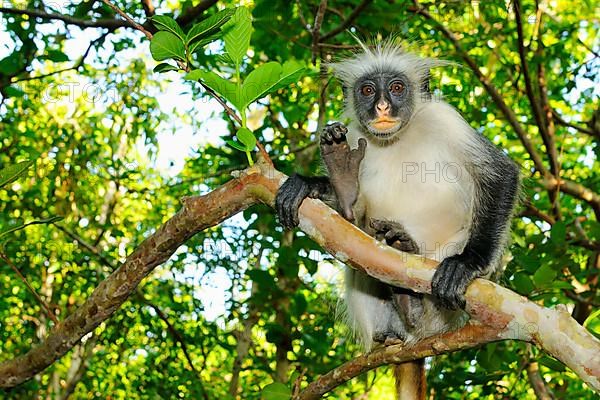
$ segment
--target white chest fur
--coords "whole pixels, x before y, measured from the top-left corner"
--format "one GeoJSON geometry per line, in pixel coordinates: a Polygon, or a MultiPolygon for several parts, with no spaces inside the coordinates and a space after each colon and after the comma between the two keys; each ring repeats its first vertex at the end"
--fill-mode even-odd
{"type": "MultiPolygon", "coordinates": [[[[418,120],[412,122],[408,129],[401,133],[401,138],[392,145],[383,147],[372,144],[367,145],[365,157],[362,162],[359,181],[361,198],[365,205],[367,218],[384,219],[401,223],[418,245],[423,255],[440,261],[444,258],[461,252],[467,241],[472,218],[474,187],[471,177],[466,168],[460,149],[462,139],[452,131],[465,127],[439,126],[439,130],[433,130],[420,124],[418,120]]],[[[349,139],[351,146],[362,134],[350,126],[349,139]]]]}

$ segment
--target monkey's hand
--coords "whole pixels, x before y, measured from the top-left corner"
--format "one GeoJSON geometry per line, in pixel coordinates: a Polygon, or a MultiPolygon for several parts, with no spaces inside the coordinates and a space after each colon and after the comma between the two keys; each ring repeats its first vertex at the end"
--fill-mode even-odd
{"type": "Polygon", "coordinates": [[[464,296],[467,287],[475,278],[483,276],[484,266],[479,265],[475,257],[463,253],[463,254],[451,256],[443,260],[435,271],[432,281],[432,294],[443,307],[451,310],[464,309],[466,304],[464,296]]]}
{"type": "Polygon", "coordinates": [[[336,122],[326,126],[322,133],[320,143],[322,157],[328,169],[330,180],[335,192],[342,215],[348,220],[353,221],[354,217],[352,208],[358,197],[359,190],[358,177],[360,163],[364,157],[367,141],[363,138],[359,139],[358,145],[358,149],[351,149],[346,139],[347,128],[341,123],[336,122]]]}
{"type": "Polygon", "coordinates": [[[374,231],[373,236],[378,240],[385,243],[390,246],[405,252],[415,254],[419,254],[419,248],[417,244],[405,230],[402,224],[391,221],[374,219],[370,219],[369,224],[374,231]]]}
{"type": "Polygon", "coordinates": [[[294,174],[288,178],[280,188],[276,196],[276,209],[280,222],[285,228],[290,229],[296,227],[299,223],[298,210],[304,199],[308,197],[325,200],[333,196],[333,191],[328,177],[306,177],[298,174],[294,174]]]}

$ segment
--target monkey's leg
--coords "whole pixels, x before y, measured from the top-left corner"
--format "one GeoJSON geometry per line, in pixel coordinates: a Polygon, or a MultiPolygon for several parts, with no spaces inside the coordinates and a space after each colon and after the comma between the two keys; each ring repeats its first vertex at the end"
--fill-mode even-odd
{"type": "Polygon", "coordinates": [[[352,208],[358,197],[359,189],[358,178],[360,163],[364,157],[366,146],[366,140],[361,138],[358,143],[359,147],[356,149],[351,149],[346,138],[347,128],[339,122],[335,122],[326,126],[321,135],[320,145],[322,158],[326,164],[331,183],[335,192],[340,210],[343,216],[350,221],[354,221],[354,214],[352,208]]]}
{"type": "MultiPolygon", "coordinates": [[[[401,224],[396,222],[383,220],[371,219],[369,223],[373,236],[377,239],[397,249],[408,253],[415,254],[419,254],[419,247],[401,224]]],[[[405,323],[408,329],[411,330],[415,328],[422,317],[424,312],[423,295],[414,292],[408,289],[390,286],[390,290],[392,294],[392,301],[398,313],[405,323]]]]}
{"type": "Polygon", "coordinates": [[[366,145],[366,140],[359,141],[359,149],[350,149],[345,136],[347,130],[342,124],[336,123],[327,126],[321,134],[321,146],[322,156],[328,168],[331,177],[307,177],[297,174],[291,175],[278,191],[276,198],[276,210],[283,227],[290,229],[298,225],[298,210],[303,200],[308,197],[323,200],[331,206],[339,208],[346,219],[353,220],[352,207],[358,196],[358,174],[360,162],[364,156],[366,145]]]}

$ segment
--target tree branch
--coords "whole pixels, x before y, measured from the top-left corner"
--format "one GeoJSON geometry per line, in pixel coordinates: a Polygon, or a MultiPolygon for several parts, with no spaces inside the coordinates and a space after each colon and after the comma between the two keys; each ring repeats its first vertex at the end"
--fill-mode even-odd
{"type": "Polygon", "coordinates": [[[11,81],[11,84],[14,83],[33,80],[42,79],[46,77],[58,74],[72,70],[76,70],[83,66],[87,57],[93,46],[104,41],[104,39],[109,35],[108,31],[97,38],[97,39],[91,41],[84,53],[77,62],[70,67],[58,70],[45,74],[36,76],[32,76],[11,81]]]}
{"type": "Polygon", "coordinates": [[[531,362],[527,365],[526,369],[529,380],[537,399],[542,400],[553,400],[554,397],[547,387],[539,372],[539,367],[537,362],[531,362]]]}
{"type": "Polygon", "coordinates": [[[562,125],[568,127],[575,129],[581,132],[592,136],[596,138],[600,139],[600,131],[595,131],[591,129],[578,125],[568,122],[561,117],[556,110],[552,109],[552,113],[557,122],[562,125]]]}
{"type": "Polygon", "coordinates": [[[321,0],[321,1],[316,14],[312,30],[312,61],[313,65],[316,65],[316,61],[319,50],[320,33],[321,27],[327,7],[327,0],[321,0]]]}
{"type": "MultiPolygon", "coordinates": [[[[0,387],[12,387],[29,379],[61,357],[85,335],[109,317],[135,290],[140,281],[157,266],[164,262],[193,235],[216,224],[258,202],[273,206],[275,195],[285,176],[273,168],[269,161],[259,157],[258,162],[221,187],[206,195],[184,198],[182,209],[139,246],[120,267],[98,286],[84,304],[55,327],[45,340],[25,354],[0,364],[0,387]]],[[[544,308],[505,288],[486,280],[476,279],[469,287],[465,295],[467,302],[466,310],[485,332],[493,332],[494,340],[513,339],[530,342],[562,361],[592,387],[600,391],[600,341],[578,324],[563,307],[553,310],[544,308]]],[[[409,288],[421,293],[430,293],[431,279],[437,263],[417,255],[406,254],[381,244],[318,200],[306,199],[300,208],[300,228],[325,249],[341,261],[389,284],[409,288]]],[[[432,354],[449,351],[441,340],[432,354]]],[[[486,336],[481,333],[476,336],[485,342],[486,336]]]]}
{"type": "Polygon", "coordinates": [[[310,384],[293,399],[298,400],[314,400],[318,399],[338,386],[361,374],[387,364],[395,364],[452,352],[467,349],[491,342],[501,340],[493,328],[472,324],[468,324],[457,331],[427,338],[412,346],[405,347],[403,344],[381,347],[369,353],[361,355],[321,376],[310,384]]]}
{"type": "Polygon", "coordinates": [[[176,20],[180,26],[184,26],[190,23],[197,17],[205,11],[217,3],[218,0],[203,0],[195,6],[189,8],[178,17],[177,16],[176,20]]]}
{"type": "Polygon", "coordinates": [[[329,32],[320,37],[320,41],[324,42],[328,40],[347,29],[360,14],[373,0],[363,0],[340,25],[329,32]]]}
{"type": "Polygon", "coordinates": [[[122,17],[129,23],[129,25],[142,32],[146,36],[148,40],[152,40],[152,34],[141,25],[136,22],[129,16],[119,8],[108,0],[103,0],[101,1],[122,17]]]}
{"type": "Polygon", "coordinates": [[[155,8],[152,2],[152,0],[141,0],[141,1],[146,17],[149,18],[155,15],[155,8]]]}
{"type": "Polygon", "coordinates": [[[122,27],[134,27],[127,20],[111,19],[90,20],[80,19],[60,14],[47,13],[39,10],[21,9],[16,9],[0,7],[0,13],[19,15],[25,15],[46,20],[59,20],[67,24],[74,25],[84,28],[106,28],[110,30],[115,30],[122,27]]]}
{"type": "Polygon", "coordinates": [[[541,179],[542,185],[548,190],[554,190],[558,188],[563,192],[586,202],[591,206],[596,216],[597,221],[600,221],[600,195],[592,190],[578,183],[565,179],[559,179],[549,176],[541,179]]]}
{"type": "MultiPolygon", "coordinates": [[[[547,133],[547,127],[543,119],[540,104],[535,95],[528,65],[526,51],[524,41],[524,36],[521,15],[521,5],[519,0],[513,0],[513,9],[515,13],[515,17],[517,29],[517,35],[518,51],[526,89],[526,93],[531,107],[534,118],[542,136],[548,152],[550,152],[550,149],[546,143],[547,133]]],[[[551,161],[551,170],[554,175],[556,175],[555,168],[552,163],[552,158],[551,161]]]]}
{"type": "Polygon", "coordinates": [[[8,257],[7,255],[0,251],[0,258],[13,270],[40,304],[44,310],[47,316],[53,321],[55,325],[59,323],[58,319],[46,303],[35,290],[28,281],[25,277],[16,266],[8,257]]]}

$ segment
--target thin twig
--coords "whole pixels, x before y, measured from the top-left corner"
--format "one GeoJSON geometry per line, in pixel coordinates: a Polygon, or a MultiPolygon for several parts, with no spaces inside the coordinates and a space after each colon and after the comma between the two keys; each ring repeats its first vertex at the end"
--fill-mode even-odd
{"type": "Polygon", "coordinates": [[[144,10],[146,17],[150,18],[151,17],[155,15],[155,8],[152,2],[152,0],[141,0],[144,10]]]}
{"type": "Polygon", "coordinates": [[[241,127],[242,121],[241,119],[232,108],[228,106],[224,99],[223,99],[211,88],[201,81],[199,81],[200,85],[204,88],[204,90],[212,96],[223,107],[227,114],[237,122],[241,127]]]}
{"type": "Polygon", "coordinates": [[[44,301],[37,293],[17,267],[12,262],[7,256],[7,255],[0,251],[0,256],[18,276],[21,280],[27,287],[28,289],[33,295],[43,308],[50,319],[57,325],[60,323],[58,319],[47,304],[44,301]]]}
{"type": "Polygon", "coordinates": [[[553,400],[554,398],[551,392],[546,385],[539,371],[539,367],[537,362],[529,362],[526,368],[528,377],[531,385],[538,400],[553,400]]]}
{"type": "Polygon", "coordinates": [[[327,7],[327,0],[321,0],[319,7],[315,16],[312,32],[312,61],[313,65],[316,65],[316,61],[319,51],[320,31],[321,27],[327,7]]]}
{"type": "Polygon", "coordinates": [[[324,42],[342,32],[348,28],[360,14],[373,0],[363,0],[340,25],[329,32],[320,37],[320,41],[324,42]]]}
{"type": "Polygon", "coordinates": [[[123,27],[132,27],[129,22],[117,19],[110,19],[90,20],[78,19],[73,17],[60,14],[46,13],[39,10],[20,9],[16,9],[0,7],[0,13],[20,15],[26,15],[31,17],[44,19],[47,20],[59,20],[67,24],[74,25],[84,28],[105,28],[112,30],[123,27]]]}
{"type": "Polygon", "coordinates": [[[119,8],[113,4],[108,0],[102,0],[104,4],[108,6],[114,11],[121,16],[127,21],[128,21],[131,26],[140,31],[150,40],[152,39],[152,34],[141,25],[135,21],[119,8]]]}
{"type": "Polygon", "coordinates": [[[600,138],[600,132],[578,125],[568,122],[561,117],[556,110],[552,109],[552,113],[557,122],[562,125],[568,127],[575,129],[583,133],[593,136],[597,138],[600,138]]]}
{"type": "MultiPolygon", "coordinates": [[[[547,137],[546,129],[547,128],[542,118],[540,105],[536,99],[529,71],[525,46],[523,29],[521,17],[521,6],[519,0],[513,0],[513,8],[515,13],[515,17],[517,29],[517,39],[519,56],[528,99],[531,106],[532,112],[537,125],[543,138],[547,137]]],[[[552,170],[552,174],[556,174],[552,170]]]]}
{"type": "Polygon", "coordinates": [[[87,250],[94,255],[107,267],[112,271],[118,267],[114,263],[107,258],[94,246],[90,244],[78,235],[69,230],[63,226],[58,224],[53,224],[54,226],[87,250]]]}
{"type": "Polygon", "coordinates": [[[147,299],[138,291],[136,296],[140,301],[153,309],[161,320],[167,325],[167,329],[171,334],[175,341],[178,342],[190,368],[194,372],[198,379],[202,394],[205,400],[209,399],[200,371],[196,369],[192,360],[186,343],[183,336],[169,320],[168,316],[156,305],[154,303],[147,299]]]}
{"type": "Polygon", "coordinates": [[[96,39],[90,42],[90,43],[83,55],[80,58],[73,66],[66,68],[54,71],[46,74],[30,77],[23,78],[12,81],[11,83],[15,83],[25,81],[36,80],[41,79],[58,74],[72,70],[76,70],[83,66],[88,55],[92,47],[97,44],[101,42],[108,36],[109,32],[106,32],[96,39]]]}

